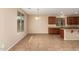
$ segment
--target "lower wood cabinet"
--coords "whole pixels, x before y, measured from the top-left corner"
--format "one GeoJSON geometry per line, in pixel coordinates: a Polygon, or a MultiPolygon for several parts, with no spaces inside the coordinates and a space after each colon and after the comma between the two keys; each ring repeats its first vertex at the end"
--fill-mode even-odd
{"type": "Polygon", "coordinates": [[[48,33],[51,34],[56,34],[60,35],[60,37],[64,39],[64,29],[56,28],[48,28],[48,33]]]}
{"type": "Polygon", "coordinates": [[[64,38],[64,30],[61,30],[60,28],[60,37],[63,38],[64,38]]]}
{"type": "Polygon", "coordinates": [[[60,29],[58,28],[48,28],[48,33],[51,34],[59,34],[60,33],[60,29]]]}

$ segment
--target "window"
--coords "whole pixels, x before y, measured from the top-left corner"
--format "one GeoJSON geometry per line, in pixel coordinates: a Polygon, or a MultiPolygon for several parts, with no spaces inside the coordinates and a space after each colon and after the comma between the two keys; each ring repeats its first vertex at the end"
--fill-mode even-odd
{"type": "Polygon", "coordinates": [[[17,32],[23,32],[24,30],[24,14],[23,14],[20,12],[18,12],[17,15],[17,32]]]}
{"type": "Polygon", "coordinates": [[[57,18],[56,21],[56,25],[59,26],[64,26],[65,25],[65,21],[64,18],[57,18]]]}

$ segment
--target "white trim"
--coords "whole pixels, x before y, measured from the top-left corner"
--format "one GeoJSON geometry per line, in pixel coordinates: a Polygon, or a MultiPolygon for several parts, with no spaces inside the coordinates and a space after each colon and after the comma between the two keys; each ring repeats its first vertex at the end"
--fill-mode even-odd
{"type": "Polygon", "coordinates": [[[27,33],[30,34],[49,34],[47,33],[27,33]]]}
{"type": "Polygon", "coordinates": [[[21,35],[19,34],[24,33],[24,31],[22,32],[17,32],[17,35],[21,35]]]}
{"type": "Polygon", "coordinates": [[[15,41],[14,41],[12,45],[5,50],[8,51],[15,45],[24,38],[27,34],[24,34],[23,37],[19,38],[15,41]]]}

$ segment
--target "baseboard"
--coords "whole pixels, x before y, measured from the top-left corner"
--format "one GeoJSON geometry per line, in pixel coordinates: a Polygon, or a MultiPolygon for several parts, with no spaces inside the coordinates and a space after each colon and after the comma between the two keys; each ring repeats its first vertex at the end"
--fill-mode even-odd
{"type": "Polygon", "coordinates": [[[18,39],[15,41],[14,41],[12,45],[5,50],[8,51],[20,41],[28,35],[29,34],[25,34],[24,36],[19,39],[18,39]]]}
{"type": "Polygon", "coordinates": [[[44,34],[49,34],[47,33],[27,33],[30,34],[41,34],[39,35],[44,34]]]}

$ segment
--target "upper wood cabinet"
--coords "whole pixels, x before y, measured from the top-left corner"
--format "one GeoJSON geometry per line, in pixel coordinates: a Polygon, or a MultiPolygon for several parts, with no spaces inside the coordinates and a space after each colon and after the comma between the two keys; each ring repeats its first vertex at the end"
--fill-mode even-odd
{"type": "Polygon", "coordinates": [[[69,25],[73,25],[73,19],[74,21],[73,17],[67,17],[67,24],[69,25]]]}
{"type": "Polygon", "coordinates": [[[48,17],[48,24],[56,24],[56,17],[52,16],[50,17],[48,17]]]}
{"type": "Polygon", "coordinates": [[[79,17],[67,17],[67,24],[70,25],[78,25],[79,23],[79,17]]]}
{"type": "Polygon", "coordinates": [[[77,23],[79,26],[79,17],[77,17],[77,23]]]}

